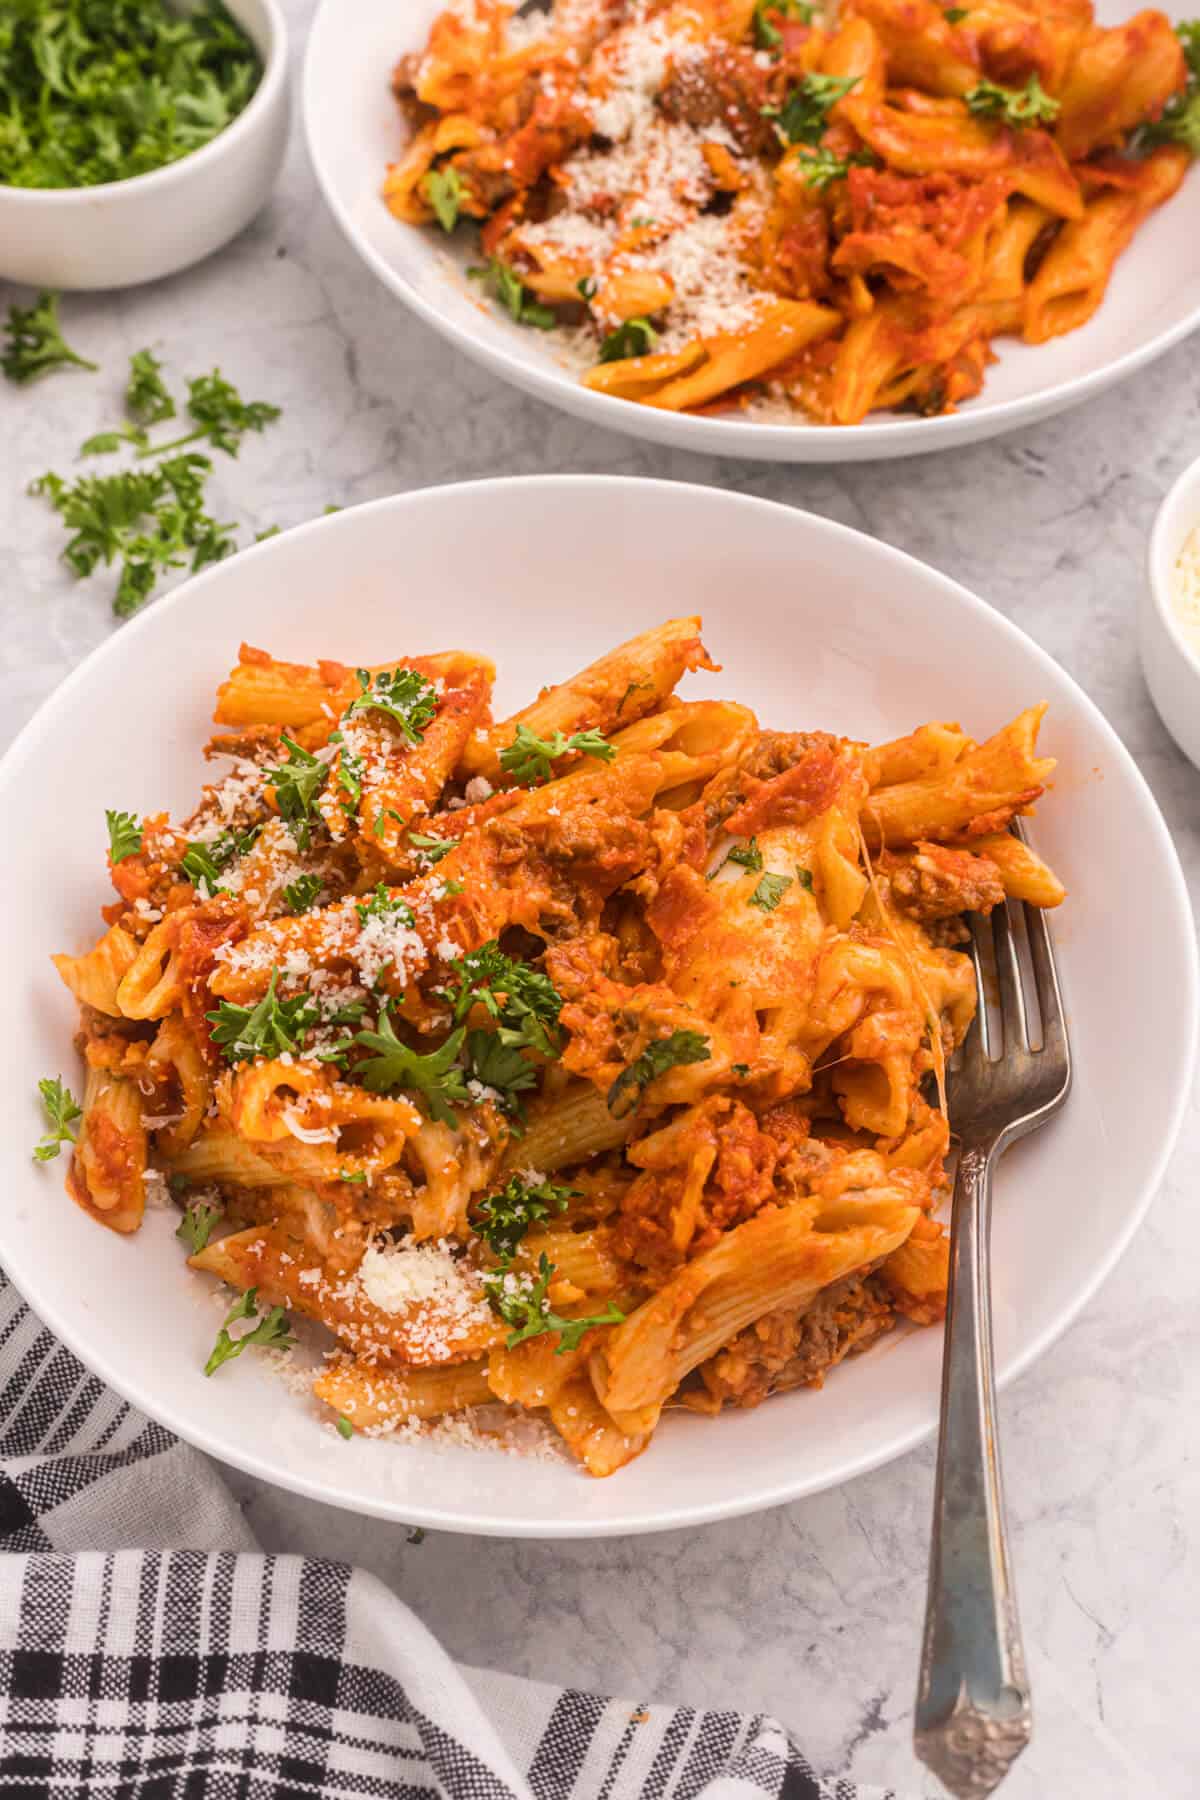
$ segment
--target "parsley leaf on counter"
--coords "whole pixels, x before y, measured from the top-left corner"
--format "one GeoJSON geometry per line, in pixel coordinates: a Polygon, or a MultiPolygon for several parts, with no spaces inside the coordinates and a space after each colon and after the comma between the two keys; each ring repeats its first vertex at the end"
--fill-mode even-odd
{"type": "Polygon", "coordinates": [[[114,866],[128,856],[140,853],[143,841],[142,828],[135,815],[120,811],[106,810],[105,816],[109,837],[111,862],[114,866]]]}
{"type": "Polygon", "coordinates": [[[131,418],[144,428],[164,421],[176,415],[176,403],[162,380],[160,364],[148,348],[133,353],[130,359],[130,369],[125,396],[126,409],[131,418]]]}
{"type": "MultiPolygon", "coordinates": [[[[29,308],[9,307],[7,318],[7,341],[0,357],[0,367],[7,379],[23,385],[55,369],[71,366],[94,371],[99,365],[84,358],[70,348],[63,338],[57,315],[58,293],[43,290],[29,308]]],[[[0,116],[0,147],[4,141],[4,121],[0,116]]],[[[0,73],[0,100],[3,95],[3,79],[0,73]]],[[[0,43],[0,71],[4,67],[0,43]]]]}
{"type": "Polygon", "coordinates": [[[512,743],[500,751],[498,760],[502,769],[511,776],[516,785],[531,786],[551,779],[554,761],[569,753],[580,753],[609,763],[616,757],[617,751],[598,730],[588,730],[568,736],[557,730],[549,740],[539,737],[523,724],[519,724],[512,743]]]}
{"type": "Polygon", "coordinates": [[[204,1374],[210,1376],[227,1361],[237,1357],[249,1346],[282,1349],[290,1348],[295,1341],[290,1332],[286,1310],[282,1305],[275,1306],[269,1313],[258,1317],[258,1322],[253,1330],[235,1339],[231,1337],[228,1327],[236,1321],[255,1317],[257,1308],[257,1287],[252,1287],[231,1307],[219,1332],[215,1346],[205,1365],[204,1374]]]}
{"type": "Polygon", "coordinates": [[[281,408],[262,401],[244,401],[236,388],[224,378],[217,367],[211,374],[188,379],[187,413],[195,422],[195,429],[166,443],[144,445],[138,453],[141,458],[172,451],[203,438],[232,457],[237,457],[243,436],[249,431],[261,433],[265,426],[281,417],[281,408]]]}
{"type": "Polygon", "coordinates": [[[48,1128],[33,1153],[36,1160],[44,1162],[57,1157],[63,1143],[75,1143],[76,1134],[72,1127],[82,1116],[82,1110],[67,1087],[58,1077],[39,1079],[38,1088],[48,1128]]]}
{"type": "Polygon", "coordinates": [[[700,1033],[688,1030],[675,1030],[665,1038],[652,1041],[612,1084],[607,1095],[608,1110],[616,1117],[623,1117],[636,1108],[646,1087],[673,1067],[711,1060],[710,1040],[700,1033]]]}
{"type": "Polygon", "coordinates": [[[0,186],[38,189],[80,188],[125,179],[171,163],[208,143],[242,111],[258,86],[262,65],[252,41],[217,0],[205,0],[181,13],[163,0],[23,0],[5,7],[0,30],[0,186]]]}

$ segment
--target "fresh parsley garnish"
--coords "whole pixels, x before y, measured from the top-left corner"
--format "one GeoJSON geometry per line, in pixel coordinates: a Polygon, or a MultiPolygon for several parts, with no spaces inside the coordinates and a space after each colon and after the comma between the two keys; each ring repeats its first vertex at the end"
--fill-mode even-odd
{"type": "Polygon", "coordinates": [[[227,1328],[236,1321],[254,1318],[257,1312],[257,1286],[246,1291],[230,1309],[218,1334],[215,1346],[204,1367],[205,1376],[210,1376],[226,1362],[241,1355],[244,1349],[251,1346],[276,1349],[289,1349],[295,1341],[290,1332],[285,1308],[280,1304],[259,1317],[253,1330],[234,1339],[227,1328]]]}
{"type": "Polygon", "coordinates": [[[453,231],[459,220],[462,199],[466,190],[459,172],[452,165],[440,170],[430,170],[425,176],[421,184],[421,190],[443,230],[449,234],[453,231]]]}
{"type": "Polygon", "coordinates": [[[805,24],[810,24],[816,15],[817,7],[806,0],[756,0],[753,16],[753,28],[755,43],[759,49],[777,51],[782,43],[782,35],[777,21],[797,20],[805,24]]]}
{"type": "Polygon", "coordinates": [[[752,837],[746,846],[735,846],[730,849],[726,860],[741,866],[751,871],[760,871],[763,867],[763,857],[758,847],[756,837],[752,837]]]}
{"type": "Polygon", "coordinates": [[[529,1181],[518,1174],[511,1175],[502,1190],[478,1202],[473,1223],[477,1231],[503,1266],[510,1264],[517,1248],[532,1225],[553,1213],[560,1214],[566,1209],[568,1200],[580,1192],[548,1179],[529,1181]]]}
{"type": "Polygon", "coordinates": [[[283,732],[280,740],[290,752],[286,762],[264,772],[266,782],[272,786],[280,816],[288,823],[297,846],[306,849],[310,839],[312,817],[315,803],[328,778],[328,766],[283,732]]]}
{"type": "Polygon", "coordinates": [[[537,301],[513,270],[497,258],[492,257],[485,264],[468,268],[469,278],[480,280],[484,287],[508,312],[517,323],[540,329],[552,329],[558,321],[553,310],[537,301]]]}
{"type": "Polygon", "coordinates": [[[955,26],[968,16],[969,9],[958,7],[950,7],[943,10],[943,16],[947,23],[955,26]]]}
{"type": "Polygon", "coordinates": [[[241,1006],[222,999],[215,1011],[204,1015],[212,1027],[212,1038],[229,1062],[249,1061],[262,1057],[270,1059],[287,1052],[299,1053],[304,1035],[320,1018],[320,1009],[309,994],[301,993],[286,999],[279,998],[276,992],[279,970],[272,970],[267,990],[254,1006],[241,1006]]]}
{"type": "Polygon", "coordinates": [[[984,79],[966,92],[964,98],[970,113],[981,117],[996,119],[1013,128],[1052,123],[1058,117],[1060,102],[1046,93],[1042,87],[1038,75],[1034,73],[1022,89],[1007,88],[984,79]]]}
{"type": "Polygon", "coordinates": [[[0,34],[0,186],[46,189],[83,187],[123,180],[166,165],[203,146],[232,122],[252,97],[261,76],[261,61],[249,37],[217,0],[205,0],[181,13],[163,0],[20,0],[6,7],[0,34]]]}
{"type": "MultiPolygon", "coordinates": [[[[0,355],[0,367],[7,378],[15,383],[24,384],[56,369],[76,367],[94,371],[99,366],[73,351],[63,338],[57,313],[59,294],[43,290],[29,308],[22,309],[14,305],[8,308],[5,346],[0,355]]],[[[5,92],[3,32],[5,24],[0,23],[0,102],[5,92]]],[[[0,105],[0,168],[3,164],[6,129],[9,124],[0,105]]]]}
{"type": "Polygon", "coordinates": [[[336,1421],[336,1429],[341,1437],[347,1441],[353,1438],[355,1434],[353,1423],[344,1415],[339,1415],[336,1421]]]}
{"type": "Polygon", "coordinates": [[[774,118],[778,132],[785,142],[817,146],[827,126],[829,113],[833,105],[858,85],[859,77],[841,78],[818,74],[807,74],[799,84],[791,89],[781,107],[764,109],[766,116],[774,118]]]}
{"type": "Polygon", "coordinates": [[[520,1048],[504,1042],[500,1034],[476,1028],[467,1033],[464,1048],[465,1063],[470,1077],[495,1093],[502,1110],[521,1118],[522,1110],[518,1095],[534,1087],[537,1080],[537,1070],[525,1058],[520,1048]]]}
{"type": "Polygon", "coordinates": [[[260,827],[252,827],[244,833],[238,834],[231,830],[222,831],[212,842],[189,841],[180,863],[181,872],[196,885],[203,880],[212,892],[217,890],[221,875],[229,865],[251,849],[259,834],[260,827]]]}
{"type": "Polygon", "coordinates": [[[731,1066],[731,1073],[740,1078],[744,1079],[750,1076],[751,1072],[750,1065],[743,1063],[736,1063],[731,1066]]]}
{"type": "Polygon", "coordinates": [[[876,158],[870,150],[855,151],[844,157],[839,156],[822,143],[815,146],[804,146],[798,153],[796,165],[806,185],[815,191],[824,191],[832,182],[846,178],[853,166],[876,167],[876,158]]]}
{"type": "Polygon", "coordinates": [[[71,536],[61,554],[78,579],[89,576],[100,566],[120,561],[121,573],[112,606],[119,618],[130,615],[152,593],[163,570],[190,565],[192,572],[233,552],[230,525],[219,523],[204,511],[204,487],[212,465],[207,457],[192,453],[169,458],[153,470],[134,469],[106,476],[83,476],[70,485],[52,471],[30,484],[30,493],[46,498],[58,512],[71,536]]]}
{"type": "Polygon", "coordinates": [[[350,1184],[366,1184],[367,1176],[365,1171],[357,1171],[339,1170],[339,1178],[342,1182],[350,1184]]]}
{"type": "Polygon", "coordinates": [[[525,725],[519,724],[512,742],[500,751],[498,760],[502,769],[511,776],[515,785],[532,786],[550,779],[553,773],[553,763],[567,753],[580,753],[609,763],[616,757],[616,750],[597,729],[588,730],[568,736],[556,730],[550,739],[540,738],[525,725]]]}
{"type": "Polygon", "coordinates": [[[466,1035],[463,1027],[453,1031],[436,1051],[426,1054],[417,1053],[398,1038],[386,1007],[381,1010],[376,1031],[358,1032],[353,1044],[373,1053],[354,1070],[355,1078],[372,1092],[387,1092],[400,1087],[414,1091],[423,1097],[433,1119],[452,1126],[457,1123],[451,1104],[465,1105],[470,1103],[466,1074],[457,1061],[466,1035]]]}
{"type": "Polygon", "coordinates": [[[627,319],[602,340],[599,350],[599,359],[601,363],[645,356],[652,351],[658,339],[658,334],[647,318],[639,316],[627,319]]]}
{"type": "Polygon", "coordinates": [[[367,901],[355,904],[360,924],[365,924],[371,917],[398,916],[403,925],[411,927],[415,922],[412,910],[402,898],[393,895],[381,880],[367,901]]]}
{"type": "Polygon", "coordinates": [[[34,1158],[41,1162],[52,1160],[60,1154],[62,1144],[76,1142],[76,1134],[72,1127],[82,1116],[82,1109],[59,1077],[39,1079],[38,1089],[48,1128],[34,1150],[34,1158]]]}
{"type": "Polygon", "coordinates": [[[796,864],[795,869],[796,878],[802,888],[811,893],[814,889],[814,883],[812,871],[805,867],[796,864]]]}
{"type": "Polygon", "coordinates": [[[412,832],[408,838],[409,845],[423,854],[430,866],[434,866],[461,843],[461,838],[445,838],[412,832]]]}
{"type": "Polygon", "coordinates": [[[289,912],[294,915],[303,914],[311,908],[319,896],[323,885],[320,877],[306,872],[282,889],[282,898],[289,912]]]}
{"type": "Polygon", "coordinates": [[[565,1318],[552,1310],[546,1293],[555,1270],[544,1252],[540,1257],[536,1279],[517,1276],[509,1270],[488,1271],[480,1279],[493,1308],[511,1329],[506,1341],[507,1348],[512,1349],[522,1342],[546,1333],[559,1333],[558,1354],[577,1349],[586,1331],[596,1326],[622,1323],[625,1316],[612,1302],[603,1313],[575,1319],[565,1318]]]}
{"type": "Polygon", "coordinates": [[[463,1022],[474,1004],[481,1003],[497,1025],[497,1037],[503,1046],[518,1048],[529,1047],[550,1057],[559,1054],[558,1020],[564,1000],[547,975],[505,954],[493,939],[450,964],[454,983],[446,990],[456,1025],[463,1022]]]}
{"type": "Polygon", "coordinates": [[[1200,156],[1200,20],[1180,22],[1175,29],[1183,49],[1188,75],[1185,88],[1167,101],[1158,119],[1137,128],[1130,138],[1128,147],[1136,155],[1165,143],[1180,143],[1194,156],[1200,156]]]}
{"type": "Polygon", "coordinates": [[[598,284],[595,278],[591,276],[585,276],[576,282],[576,290],[584,301],[589,304],[598,291],[598,284]]]}
{"type": "Polygon", "coordinates": [[[395,722],[412,746],[422,742],[425,730],[436,714],[438,699],[434,686],[426,677],[411,669],[399,668],[378,673],[373,680],[368,671],[359,668],[356,672],[361,691],[347,707],[346,718],[367,710],[379,710],[395,722]]]}
{"type": "Polygon", "coordinates": [[[749,897],[748,903],[765,912],[772,912],[778,907],[784,894],[793,883],[793,877],[766,872],[761,877],[753,892],[749,897]]]}
{"type": "Polygon", "coordinates": [[[347,796],[345,810],[352,815],[357,813],[361,799],[363,777],[365,772],[363,759],[353,749],[341,730],[330,732],[329,741],[339,747],[337,779],[338,785],[347,796]]]}
{"type": "Polygon", "coordinates": [[[110,860],[114,867],[125,858],[141,852],[143,844],[143,829],[135,815],[121,811],[106,810],[105,817],[109,836],[110,860]]]}
{"type": "Polygon", "coordinates": [[[208,1243],[213,1229],[223,1212],[221,1205],[209,1201],[199,1200],[192,1203],[186,1208],[175,1234],[178,1239],[188,1246],[189,1254],[195,1255],[204,1249],[208,1243]]]}
{"type": "Polygon", "coordinates": [[[145,348],[132,354],[125,395],[125,406],[130,418],[143,428],[163,422],[176,415],[176,404],[162,378],[161,365],[149,349],[145,348]]]}
{"type": "Polygon", "coordinates": [[[610,1112],[618,1118],[625,1116],[636,1108],[646,1087],[673,1067],[711,1060],[710,1040],[698,1032],[687,1030],[674,1030],[665,1038],[652,1041],[612,1084],[607,1095],[607,1105],[610,1112]]]}
{"type": "Polygon", "coordinates": [[[244,401],[237,389],[222,376],[217,367],[211,373],[188,380],[187,412],[196,425],[193,430],[166,443],[147,444],[139,452],[139,456],[160,455],[202,439],[233,457],[238,455],[242,439],[247,432],[261,433],[267,424],[278,419],[282,413],[279,407],[263,401],[244,401]]]}

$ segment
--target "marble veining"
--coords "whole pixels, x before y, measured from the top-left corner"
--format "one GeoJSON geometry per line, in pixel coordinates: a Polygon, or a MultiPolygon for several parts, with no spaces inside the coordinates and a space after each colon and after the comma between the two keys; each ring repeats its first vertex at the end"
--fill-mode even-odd
{"type": "MultiPolygon", "coordinates": [[[[551,470],[638,474],[722,485],[813,510],[898,545],[968,584],[1029,632],[1082,684],[1123,737],[1163,807],[1196,897],[1200,891],[1200,778],[1176,751],[1154,712],[1137,666],[1135,620],[1150,521],[1165,487],[1200,448],[1200,340],[1191,341],[1114,391],[1069,414],[1008,437],[928,459],[822,469],[777,467],[692,456],[594,429],[509,390],[410,318],[351,256],[319,199],[297,129],[274,201],[236,243],[195,270],[142,290],[72,299],[69,335],[105,372],[0,393],[4,438],[0,499],[0,734],[6,743],[68,670],[114,628],[100,583],[76,583],[56,560],[62,536],[47,510],[23,491],[47,467],[65,471],[81,439],[117,419],[127,354],[149,343],[190,373],[219,364],[249,395],[283,404],[282,423],[216,466],[213,512],[251,532],[398,490],[456,479],[551,470]]],[[[691,1534],[557,1545],[431,1536],[417,1546],[403,1532],[230,1477],[264,1547],[353,1558],[391,1582],[458,1658],[626,1694],[775,1712],[821,1768],[932,1797],[936,1788],[910,1752],[911,1714],[920,1636],[933,1457],[927,1448],[831,1494],[691,1534]]],[[[1034,1697],[1035,1737],[1003,1790],[1013,1800],[1189,1800],[1200,1793],[1193,1676],[1200,1595],[1200,1335],[1195,1326],[1195,1198],[1200,1182],[1200,1121],[1194,1108],[1158,1203],[1120,1267],[1064,1341],[1001,1399],[1014,1561],[1034,1697]]],[[[311,0],[287,0],[296,40],[302,42],[311,0]]],[[[0,284],[0,308],[21,296],[0,284]]]]}

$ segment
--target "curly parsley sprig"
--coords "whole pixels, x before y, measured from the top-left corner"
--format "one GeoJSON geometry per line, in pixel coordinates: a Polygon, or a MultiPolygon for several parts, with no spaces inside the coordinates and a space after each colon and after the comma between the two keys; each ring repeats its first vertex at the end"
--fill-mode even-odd
{"type": "Polygon", "coordinates": [[[480,1237],[485,1241],[500,1264],[507,1267],[531,1226],[554,1213],[559,1215],[566,1210],[569,1199],[578,1195],[579,1191],[547,1179],[532,1180],[514,1173],[499,1192],[478,1201],[473,1222],[480,1237]]]}
{"type": "Polygon", "coordinates": [[[76,1139],[75,1124],[82,1116],[82,1109],[60,1077],[39,1079],[38,1089],[48,1128],[32,1153],[37,1161],[44,1162],[57,1158],[64,1143],[74,1143],[76,1139]]]}
{"type": "Polygon", "coordinates": [[[985,79],[966,92],[964,98],[969,111],[979,117],[997,120],[1016,129],[1052,123],[1060,112],[1060,102],[1042,89],[1038,75],[1033,73],[1023,88],[1015,89],[1002,86],[985,79]]]}
{"type": "Polygon", "coordinates": [[[537,1278],[517,1276],[511,1269],[499,1269],[482,1274],[481,1280],[490,1304],[511,1329],[505,1345],[511,1350],[521,1343],[546,1333],[558,1333],[557,1355],[578,1349],[585,1332],[597,1326],[623,1323],[625,1316],[611,1301],[604,1312],[571,1319],[555,1313],[548,1300],[548,1289],[556,1270],[544,1251],[539,1258],[537,1278]]]}
{"type": "Polygon", "coordinates": [[[355,670],[361,692],[349,703],[344,716],[350,718],[361,712],[372,710],[380,712],[397,724],[409,743],[415,746],[422,742],[425,731],[436,715],[438,699],[433,683],[417,671],[407,668],[380,671],[373,679],[366,669],[355,670]]]}
{"type": "MultiPolygon", "coordinates": [[[[7,311],[6,343],[0,355],[0,368],[8,379],[19,384],[26,384],[56,369],[75,367],[95,372],[98,365],[81,356],[68,345],[63,337],[57,314],[59,293],[42,290],[30,307],[23,309],[13,304],[7,311]]],[[[0,120],[0,145],[3,145],[3,122],[0,120]]],[[[0,75],[0,96],[4,92],[0,75]]]]}
{"type": "Polygon", "coordinates": [[[245,1349],[251,1346],[274,1349],[289,1349],[295,1342],[288,1324],[286,1308],[279,1304],[264,1315],[257,1315],[257,1287],[252,1287],[231,1307],[219,1332],[213,1349],[204,1367],[204,1375],[211,1376],[225,1363],[241,1355],[245,1349]],[[227,1328],[238,1321],[257,1317],[257,1323],[251,1331],[234,1339],[227,1328]]]}
{"type": "Polygon", "coordinates": [[[517,727],[512,743],[500,750],[498,759],[502,769],[510,775],[515,785],[532,787],[548,780],[553,776],[553,764],[564,755],[577,753],[610,763],[617,755],[616,747],[608,742],[600,731],[592,729],[567,736],[557,729],[549,739],[540,737],[522,723],[517,727]]]}

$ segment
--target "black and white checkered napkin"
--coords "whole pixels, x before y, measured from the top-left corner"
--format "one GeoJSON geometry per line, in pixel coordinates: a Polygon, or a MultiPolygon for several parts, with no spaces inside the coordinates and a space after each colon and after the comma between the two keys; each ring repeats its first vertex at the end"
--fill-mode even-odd
{"type": "Polygon", "coordinates": [[[774,1719],[610,1699],[454,1665],[412,1613],[373,1577],[341,1564],[261,1554],[213,1467],[116,1397],[43,1328],[0,1274],[0,1549],[0,1705],[0,1800],[375,1800],[895,1800],[895,1796],[818,1778],[774,1719]]]}

